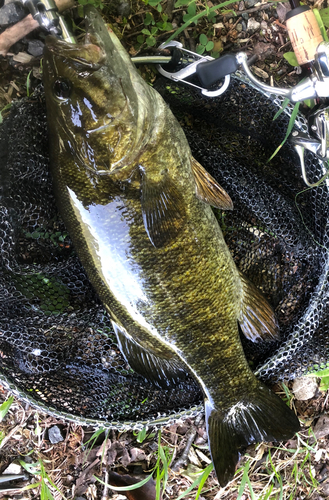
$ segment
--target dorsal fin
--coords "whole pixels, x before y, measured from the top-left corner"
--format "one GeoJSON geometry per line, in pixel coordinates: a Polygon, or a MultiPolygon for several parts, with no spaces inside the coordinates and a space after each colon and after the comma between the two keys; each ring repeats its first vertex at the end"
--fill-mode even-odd
{"type": "Polygon", "coordinates": [[[217,182],[204,168],[193,156],[191,162],[192,169],[196,183],[196,194],[199,199],[208,204],[217,208],[224,210],[233,210],[233,203],[231,199],[224,189],[217,182]]]}

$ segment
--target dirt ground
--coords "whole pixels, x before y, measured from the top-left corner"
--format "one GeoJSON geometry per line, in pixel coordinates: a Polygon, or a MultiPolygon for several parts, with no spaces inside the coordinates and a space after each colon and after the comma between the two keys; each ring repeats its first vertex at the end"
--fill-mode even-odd
{"type": "MultiPolygon", "coordinates": [[[[0,483],[0,498],[30,499],[35,498],[74,498],[78,500],[111,499],[150,500],[155,498],[156,481],[152,479],[142,489],[126,493],[114,491],[100,483],[96,478],[116,486],[126,486],[146,477],[157,463],[158,456],[162,457],[158,465],[158,475],[162,474],[161,486],[166,482],[161,498],[177,500],[211,462],[207,445],[205,425],[202,415],[194,420],[187,419],[161,429],[159,449],[159,429],[148,429],[146,433],[110,431],[106,433],[74,424],[61,421],[36,411],[15,398],[0,425],[0,474],[25,474],[25,478],[8,483],[0,483]]],[[[269,443],[250,447],[239,465],[235,479],[224,488],[220,488],[212,471],[208,477],[199,496],[199,500],[306,499],[320,500],[329,497],[329,443],[328,392],[316,391],[312,398],[305,401],[296,400],[291,392],[288,397],[289,404],[295,409],[303,424],[300,435],[286,443],[277,444],[269,443]]],[[[187,27],[178,37],[189,50],[195,51],[200,42],[200,36],[203,32],[214,45],[212,50],[225,53],[243,50],[250,56],[257,55],[253,64],[253,71],[268,84],[291,87],[299,80],[299,69],[291,66],[282,55],[291,49],[284,23],[287,3],[257,3],[253,0],[242,0],[228,7],[226,13],[215,11],[215,23],[203,18],[195,25],[187,27]]],[[[26,54],[30,40],[44,41],[44,35],[40,30],[36,30],[12,47],[9,54],[0,58],[0,111],[13,100],[22,98],[40,82],[40,56],[22,57],[17,54],[26,54]]],[[[148,35],[142,32],[153,24],[145,24],[146,14],[150,12],[156,22],[163,19],[155,6],[142,2],[105,4],[103,11],[118,33],[131,56],[141,52],[153,53],[154,49],[146,41],[148,35]]],[[[156,47],[182,25],[187,5],[175,6],[173,1],[165,0],[161,4],[173,29],[157,30],[154,35],[156,47]]],[[[154,79],[155,72],[146,67],[140,70],[148,80],[154,79]]],[[[10,395],[1,387],[0,402],[6,401],[10,395]]],[[[183,498],[196,499],[197,488],[183,498]]],[[[80,19],[75,9],[71,14],[78,25],[80,19]]],[[[287,397],[282,387],[277,386],[276,391],[287,397]]],[[[208,7],[214,6],[209,0],[208,7]]]]}

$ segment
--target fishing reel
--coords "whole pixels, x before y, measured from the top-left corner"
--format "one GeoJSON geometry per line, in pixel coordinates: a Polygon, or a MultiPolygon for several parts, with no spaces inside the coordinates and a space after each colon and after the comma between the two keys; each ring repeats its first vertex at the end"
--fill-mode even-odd
{"type": "Polygon", "coordinates": [[[39,24],[43,28],[49,33],[70,43],[76,43],[73,34],[72,34],[68,25],[63,17],[59,14],[58,9],[54,1],[55,0],[21,0],[23,4],[29,11],[32,16],[39,24]]]}

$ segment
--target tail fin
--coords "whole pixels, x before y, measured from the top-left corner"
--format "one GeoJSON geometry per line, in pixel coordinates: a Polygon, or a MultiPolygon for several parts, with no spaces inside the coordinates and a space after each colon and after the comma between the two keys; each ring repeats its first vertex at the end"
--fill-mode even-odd
{"type": "Polygon", "coordinates": [[[225,413],[215,409],[208,399],[205,402],[206,418],[210,452],[219,483],[223,487],[233,478],[236,466],[241,454],[247,446],[254,442],[269,441],[279,441],[289,439],[300,429],[298,418],[279,397],[266,387],[260,384],[255,393],[248,396],[233,406],[225,413]]]}

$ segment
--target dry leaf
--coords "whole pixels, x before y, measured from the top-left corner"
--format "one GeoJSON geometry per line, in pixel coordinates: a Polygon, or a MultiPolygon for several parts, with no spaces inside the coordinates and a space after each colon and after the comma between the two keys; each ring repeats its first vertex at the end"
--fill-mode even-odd
{"type": "MultiPolygon", "coordinates": [[[[123,492],[129,500],[155,500],[156,496],[155,485],[155,481],[151,478],[148,482],[141,487],[131,491],[123,492]]],[[[139,482],[144,478],[142,477],[136,478],[129,475],[121,475],[116,473],[112,471],[109,471],[108,476],[108,484],[118,487],[130,486],[139,482]]]]}

